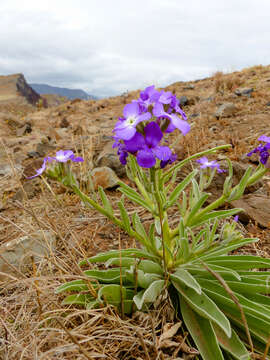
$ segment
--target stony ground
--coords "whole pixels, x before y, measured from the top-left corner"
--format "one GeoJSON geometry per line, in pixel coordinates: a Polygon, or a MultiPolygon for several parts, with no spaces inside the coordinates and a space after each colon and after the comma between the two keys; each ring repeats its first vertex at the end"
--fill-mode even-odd
{"type": "MultiPolygon", "coordinates": [[[[0,277],[0,317],[3,327],[0,331],[0,358],[7,359],[96,359],[100,358],[117,359],[176,359],[181,352],[183,358],[194,358],[197,352],[186,342],[184,332],[178,343],[183,343],[177,353],[175,344],[170,351],[164,346],[151,348],[147,341],[153,336],[153,321],[159,322],[156,312],[143,320],[144,326],[139,326],[142,320],[135,317],[124,322],[108,309],[86,314],[78,310],[75,314],[61,308],[59,296],[54,296],[54,289],[65,279],[74,278],[80,274],[75,263],[84,256],[108,249],[129,246],[134,242],[98,214],[84,207],[76,196],[52,181],[45,183],[39,178],[27,180],[41,164],[44,156],[53,155],[58,149],[71,149],[84,158],[85,162],[73,167],[85,191],[89,192],[89,177],[97,167],[106,166],[114,171],[107,174],[108,169],[103,170],[101,177],[93,175],[94,186],[102,183],[115,206],[120,195],[113,186],[116,176],[124,178],[124,172],[111,148],[112,129],[125,104],[138,97],[139,91],[117,97],[96,101],[73,101],[46,109],[38,109],[24,105],[0,104],[0,271],[10,273],[9,278],[0,277]],[[40,239],[37,252],[42,251],[46,256],[36,264],[36,254],[29,255],[35,245],[29,237],[32,233],[40,239]],[[61,312],[66,314],[66,320],[49,320],[61,312]],[[3,258],[8,251],[10,262],[14,264],[10,267],[3,258]],[[46,251],[42,250],[42,244],[46,243],[46,251]],[[23,237],[23,246],[17,246],[23,237]],[[25,259],[18,265],[18,259],[25,259]]],[[[217,145],[232,144],[232,148],[217,155],[221,163],[225,155],[234,160],[235,180],[242,174],[247,165],[256,165],[256,158],[248,158],[244,155],[257,144],[256,139],[263,134],[270,135],[270,66],[257,66],[230,74],[216,73],[213,77],[193,82],[176,82],[165,89],[175,93],[180,100],[192,126],[191,132],[184,138],[180,136],[171,139],[179,158],[217,145]]],[[[266,176],[262,183],[249,189],[241,202],[229,206],[243,207],[247,211],[240,216],[242,230],[261,239],[255,247],[244,250],[269,256],[270,193],[270,177],[266,176]]],[[[163,309],[164,316],[156,336],[160,336],[170,325],[169,311],[163,309]]],[[[214,180],[213,196],[218,195],[224,179],[221,175],[214,180]]],[[[146,213],[130,204],[129,212],[137,212],[146,225],[149,219],[146,213]]]]}

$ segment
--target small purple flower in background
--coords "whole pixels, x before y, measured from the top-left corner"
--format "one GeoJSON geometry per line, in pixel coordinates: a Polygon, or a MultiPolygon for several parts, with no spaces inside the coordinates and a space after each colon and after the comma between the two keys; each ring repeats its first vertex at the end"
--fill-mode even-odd
{"type": "Polygon", "coordinates": [[[216,168],[219,173],[225,172],[225,170],[220,169],[220,165],[216,162],[218,161],[212,160],[214,161],[209,161],[207,157],[203,157],[199,159],[198,158],[197,162],[202,165],[200,167],[201,169],[208,168],[216,168]]]}
{"type": "Polygon", "coordinates": [[[58,161],[56,162],[64,163],[70,160],[74,162],[82,162],[85,160],[81,157],[75,157],[74,153],[70,150],[64,150],[66,151],[60,150],[57,152],[55,157],[45,157],[41,168],[37,170],[36,169],[36,174],[30,177],[28,177],[28,179],[35,178],[33,177],[39,176],[46,170],[46,166],[47,162],[58,161]]]}
{"type": "Polygon", "coordinates": [[[258,141],[262,141],[266,143],[265,145],[261,144],[257,147],[247,154],[247,156],[251,156],[254,153],[259,153],[260,158],[260,162],[264,165],[266,165],[267,162],[270,155],[269,153],[270,147],[270,137],[266,136],[267,135],[263,135],[258,138],[258,141]]]}
{"type": "Polygon", "coordinates": [[[237,215],[232,219],[236,222],[238,222],[239,218],[239,216],[237,215]]]}
{"type": "Polygon", "coordinates": [[[125,140],[129,140],[135,135],[136,131],[136,127],[140,122],[150,120],[151,116],[150,112],[142,113],[141,113],[139,104],[135,102],[134,102],[130,104],[127,104],[124,108],[123,112],[124,118],[119,118],[119,120],[116,124],[114,130],[117,138],[125,140]]]}

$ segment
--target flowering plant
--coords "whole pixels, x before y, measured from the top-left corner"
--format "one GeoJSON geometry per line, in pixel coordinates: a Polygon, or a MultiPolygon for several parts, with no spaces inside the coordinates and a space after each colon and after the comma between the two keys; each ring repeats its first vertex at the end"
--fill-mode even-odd
{"type": "MultiPolygon", "coordinates": [[[[90,205],[103,214],[139,243],[139,247],[105,252],[80,261],[80,266],[92,265],[90,269],[84,271],[85,279],[75,280],[61,285],[55,292],[72,292],[64,299],[63,304],[78,304],[90,309],[105,303],[115,306],[123,314],[129,314],[136,310],[145,310],[160,297],[169,297],[173,303],[200,352],[202,358],[206,360],[237,359],[248,360],[254,354],[263,354],[267,358],[270,334],[270,297],[266,296],[270,291],[268,282],[270,271],[253,271],[257,269],[270,269],[270,260],[258,256],[248,255],[231,255],[230,252],[250,243],[258,242],[257,238],[245,238],[237,228],[237,215],[242,209],[219,209],[222,205],[240,198],[243,194],[246,187],[255,183],[266,173],[264,155],[257,169],[248,168],[238,185],[232,186],[233,169],[231,162],[227,158],[228,170],[224,174],[225,178],[223,192],[219,198],[211,203],[206,203],[210,194],[206,192],[216,172],[224,172],[216,161],[211,161],[205,156],[230,146],[226,145],[203,151],[179,162],[165,170],[166,164],[176,162],[176,157],[170,147],[161,143],[166,134],[178,129],[185,135],[191,129],[176,97],[171,92],[157,91],[152,85],[141,92],[139,99],[125,106],[123,113],[124,117],[120,118],[115,127],[115,143],[121,163],[127,165],[127,174],[135,183],[137,190],[123,182],[119,181],[119,191],[123,194],[118,203],[118,214],[113,208],[103,189],[99,188],[100,202],[96,201],[84,194],[74,182],[68,184],[86,204],[90,205]],[[150,212],[153,222],[147,230],[136,212],[130,217],[125,208],[125,197],[150,212]],[[176,183],[177,175],[184,165],[193,160],[197,160],[200,165],[199,169],[195,169],[180,182],[176,183]],[[176,225],[170,221],[170,212],[172,208],[178,215],[178,221],[176,225]]],[[[256,148],[253,152],[268,152],[270,141],[262,148],[256,148]]]]}

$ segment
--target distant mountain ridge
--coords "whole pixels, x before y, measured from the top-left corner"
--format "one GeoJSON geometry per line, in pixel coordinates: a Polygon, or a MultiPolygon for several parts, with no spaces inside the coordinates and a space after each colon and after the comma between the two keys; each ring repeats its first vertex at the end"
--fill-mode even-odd
{"type": "Polygon", "coordinates": [[[98,98],[92,95],[91,95],[80,89],[73,89],[58,87],[52,86],[45,84],[40,84],[33,83],[29,84],[32,88],[34,90],[38,93],[42,95],[47,94],[55,94],[60,96],[64,96],[69,99],[72,100],[76,98],[82,99],[83,100],[87,100],[96,99],[98,98]]]}

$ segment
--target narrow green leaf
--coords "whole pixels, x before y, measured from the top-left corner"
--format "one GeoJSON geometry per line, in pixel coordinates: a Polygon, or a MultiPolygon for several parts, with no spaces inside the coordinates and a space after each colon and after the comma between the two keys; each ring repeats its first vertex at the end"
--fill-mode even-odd
{"type": "MultiPolygon", "coordinates": [[[[120,268],[115,268],[117,269],[103,270],[88,270],[84,271],[84,274],[89,278],[98,280],[99,282],[106,283],[119,283],[120,275],[121,271],[120,268]]],[[[124,272],[123,270],[122,276],[122,280],[125,281],[126,279],[126,277],[124,272]]]]}
{"type": "Polygon", "coordinates": [[[127,232],[129,232],[131,228],[130,224],[130,220],[127,212],[125,208],[122,200],[118,202],[118,205],[120,212],[123,223],[127,232]]]}
{"type": "Polygon", "coordinates": [[[152,282],[150,286],[146,289],[141,291],[136,295],[134,296],[133,300],[135,303],[138,309],[142,309],[143,304],[146,303],[153,303],[158,297],[161,293],[162,290],[164,286],[165,281],[163,280],[157,280],[153,282],[152,282]]]}
{"type": "Polygon", "coordinates": [[[208,249],[206,253],[204,253],[201,255],[199,255],[200,259],[204,260],[210,258],[216,259],[217,258],[221,255],[227,254],[231,251],[239,248],[250,243],[258,242],[259,238],[242,238],[244,239],[240,239],[234,240],[228,243],[222,242],[214,246],[215,247],[211,250],[208,249]]]}
{"type": "Polygon", "coordinates": [[[150,242],[148,238],[148,236],[143,226],[137,213],[134,213],[132,217],[132,220],[134,228],[139,235],[145,239],[145,241],[146,241],[150,242]]]}
{"type": "Polygon", "coordinates": [[[186,326],[200,352],[200,354],[204,360],[224,360],[222,353],[218,344],[217,338],[213,329],[211,322],[203,317],[199,316],[189,305],[182,296],[179,296],[180,300],[181,312],[186,326]]]}
{"type": "Polygon", "coordinates": [[[69,305],[73,304],[85,306],[86,307],[89,302],[95,301],[95,300],[91,295],[87,294],[73,294],[68,296],[62,301],[62,305],[69,305]]]}
{"type": "Polygon", "coordinates": [[[196,291],[191,288],[187,286],[180,286],[178,282],[172,280],[172,282],[177,291],[181,294],[189,305],[191,307],[201,316],[214,322],[223,329],[226,333],[229,338],[231,335],[231,330],[230,323],[228,319],[212,300],[203,292],[199,295],[196,291]]]}
{"type": "Polygon", "coordinates": [[[187,270],[183,269],[179,268],[181,269],[177,269],[175,273],[170,275],[171,280],[173,280],[176,282],[180,282],[180,286],[184,284],[189,287],[193,289],[200,295],[202,291],[200,286],[198,282],[196,280],[187,270]]]}
{"type": "Polygon", "coordinates": [[[145,258],[154,260],[158,258],[155,256],[143,250],[139,250],[135,248],[134,249],[130,248],[131,249],[121,250],[112,250],[107,252],[101,253],[100,253],[87,259],[82,260],[79,264],[80,266],[89,264],[90,263],[102,263],[107,261],[108,259],[123,256],[121,257],[141,258],[145,258]]]}
{"type": "Polygon", "coordinates": [[[189,225],[191,227],[198,226],[206,222],[211,219],[219,219],[226,218],[230,216],[232,216],[242,211],[243,211],[243,209],[237,208],[234,209],[228,210],[224,210],[212,211],[209,213],[202,216],[197,215],[199,216],[193,218],[189,225]]]}
{"type": "Polygon", "coordinates": [[[191,181],[198,172],[197,168],[196,170],[192,171],[185,179],[176,186],[169,197],[168,202],[165,207],[165,210],[170,207],[174,205],[174,204],[177,200],[182,192],[191,181]]]}
{"type": "Polygon", "coordinates": [[[270,268],[270,259],[257,256],[249,255],[235,255],[221,256],[217,257],[213,255],[213,257],[207,259],[207,263],[219,265],[225,267],[226,267],[237,270],[243,270],[265,268],[270,268]]]}
{"type": "Polygon", "coordinates": [[[149,204],[144,200],[142,198],[138,193],[122,181],[119,181],[120,188],[119,186],[118,190],[120,191],[128,197],[129,199],[142,206],[151,212],[152,212],[152,208],[150,204],[149,204]]]}
{"type": "Polygon", "coordinates": [[[75,280],[68,282],[61,285],[55,290],[55,293],[58,294],[65,291],[83,291],[88,290],[88,288],[87,283],[83,280],[75,280]]]}
{"type": "Polygon", "coordinates": [[[223,349],[230,353],[235,358],[239,360],[251,360],[251,358],[248,351],[234,330],[232,330],[232,336],[229,338],[222,329],[215,324],[213,323],[212,325],[216,336],[219,342],[223,349]]]}
{"type": "MultiPolygon", "coordinates": [[[[220,275],[226,280],[232,280],[236,279],[237,280],[241,280],[241,276],[236,271],[216,265],[211,265],[207,264],[211,271],[212,270],[220,275]]],[[[208,278],[213,279],[213,275],[201,265],[202,266],[197,266],[187,265],[185,268],[189,270],[191,274],[195,276],[196,278],[199,277],[208,278]]]]}
{"type": "Polygon", "coordinates": [[[186,222],[186,226],[188,226],[192,225],[192,222],[193,218],[198,212],[201,208],[209,196],[209,194],[203,193],[201,196],[194,205],[191,210],[187,218],[186,222]]]}
{"type": "Polygon", "coordinates": [[[98,188],[98,189],[101,200],[103,205],[105,209],[109,214],[113,215],[113,209],[110,202],[103,189],[100,185],[98,188]]]}

